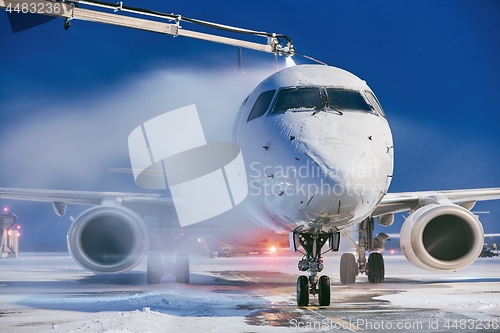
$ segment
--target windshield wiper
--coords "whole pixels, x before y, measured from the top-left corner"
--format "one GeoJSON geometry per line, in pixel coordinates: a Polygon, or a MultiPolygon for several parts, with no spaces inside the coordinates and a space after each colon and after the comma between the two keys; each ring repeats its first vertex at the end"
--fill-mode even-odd
{"type": "Polygon", "coordinates": [[[343,115],[343,112],[335,108],[328,107],[330,108],[324,110],[327,112],[333,111],[340,115],[343,115]]]}
{"type": "Polygon", "coordinates": [[[313,116],[322,111],[325,111],[327,113],[335,112],[339,115],[343,115],[343,112],[337,109],[329,107],[325,107],[319,110],[316,110],[310,115],[313,116]]]}

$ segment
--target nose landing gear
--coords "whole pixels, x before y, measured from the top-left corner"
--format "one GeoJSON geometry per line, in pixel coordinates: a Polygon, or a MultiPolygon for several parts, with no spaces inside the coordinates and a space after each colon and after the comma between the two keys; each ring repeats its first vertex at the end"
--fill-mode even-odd
{"type": "Polygon", "coordinates": [[[318,274],[324,269],[322,254],[331,251],[337,251],[341,234],[337,230],[329,232],[293,232],[290,239],[293,250],[297,251],[296,243],[300,244],[305,251],[303,258],[299,261],[298,266],[299,270],[305,272],[306,270],[309,276],[299,276],[297,283],[297,302],[298,306],[307,306],[309,303],[309,295],[318,295],[318,302],[320,306],[326,306],[330,305],[330,278],[324,274],[318,278],[318,274]],[[322,253],[321,251],[323,247],[329,241],[329,249],[322,253]]]}
{"type": "Polygon", "coordinates": [[[370,283],[384,283],[385,268],[382,254],[374,251],[383,248],[388,236],[382,233],[373,238],[374,220],[371,216],[360,222],[358,233],[358,242],[354,241],[345,230],[332,229],[326,232],[320,229],[303,231],[297,229],[290,234],[290,241],[291,251],[300,252],[304,255],[297,265],[300,271],[307,272],[308,276],[300,276],[297,281],[297,306],[307,306],[309,302],[309,295],[318,296],[318,302],[320,306],[330,306],[330,279],[327,275],[318,276],[324,267],[322,255],[330,251],[338,251],[341,233],[357,250],[358,261],[353,253],[345,253],[341,256],[340,265],[340,280],[342,284],[354,284],[358,274],[366,274],[370,283]],[[322,253],[322,248],[328,242],[328,249],[322,253]],[[298,244],[304,249],[305,253],[298,250],[298,244]],[[366,260],[366,251],[371,252],[366,260]]]}

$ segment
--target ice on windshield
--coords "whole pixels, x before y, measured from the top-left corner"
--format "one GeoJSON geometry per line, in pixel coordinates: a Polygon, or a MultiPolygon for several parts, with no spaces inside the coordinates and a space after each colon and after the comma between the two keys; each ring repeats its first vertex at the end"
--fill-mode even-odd
{"type": "Polygon", "coordinates": [[[376,109],[381,116],[385,117],[385,113],[382,108],[382,107],[377,98],[373,93],[369,91],[365,91],[365,93],[368,98],[370,102],[376,109]]]}
{"type": "Polygon", "coordinates": [[[288,112],[319,111],[323,110],[350,111],[358,111],[384,115],[383,111],[379,111],[378,105],[374,96],[369,96],[365,96],[362,92],[354,90],[349,90],[341,88],[323,87],[295,87],[291,88],[284,88],[279,91],[270,113],[272,114],[288,112]]]}
{"type": "Polygon", "coordinates": [[[272,90],[264,92],[257,98],[257,100],[252,109],[247,120],[247,122],[251,120],[259,117],[263,115],[268,109],[270,105],[276,91],[277,90],[272,90]]]}
{"type": "Polygon", "coordinates": [[[338,110],[358,110],[362,111],[373,112],[374,110],[373,108],[358,91],[344,90],[333,88],[328,88],[326,89],[329,105],[330,108],[338,110]]]}
{"type": "Polygon", "coordinates": [[[306,87],[304,88],[289,88],[280,90],[275,103],[271,112],[274,113],[304,111],[313,111],[320,110],[323,106],[319,87],[306,87]]]}

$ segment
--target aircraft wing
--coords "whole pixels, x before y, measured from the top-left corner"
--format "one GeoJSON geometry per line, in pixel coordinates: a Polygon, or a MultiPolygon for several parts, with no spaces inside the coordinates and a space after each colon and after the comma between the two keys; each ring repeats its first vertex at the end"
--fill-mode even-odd
{"type": "Polygon", "coordinates": [[[477,201],[495,200],[500,198],[500,188],[486,188],[482,189],[472,189],[456,190],[434,191],[410,192],[393,193],[389,193],[385,195],[371,216],[375,217],[379,216],[412,210],[418,205],[420,201],[430,197],[444,197],[454,204],[471,204],[477,201]]]}
{"type": "Polygon", "coordinates": [[[163,197],[159,194],[132,193],[112,192],[99,192],[81,191],[59,190],[30,189],[16,188],[0,188],[0,198],[29,201],[44,202],[52,202],[54,206],[62,204],[96,205],[100,205],[106,202],[113,202],[119,205],[130,207],[143,206],[144,208],[153,206],[158,207],[175,207],[171,198],[163,197]]]}
{"type": "MultiPolygon", "coordinates": [[[[484,234],[484,238],[493,237],[500,237],[500,233],[491,233],[487,234],[484,234]]],[[[386,234],[390,239],[395,238],[399,239],[400,238],[400,234],[390,233],[391,234],[386,234]]]]}

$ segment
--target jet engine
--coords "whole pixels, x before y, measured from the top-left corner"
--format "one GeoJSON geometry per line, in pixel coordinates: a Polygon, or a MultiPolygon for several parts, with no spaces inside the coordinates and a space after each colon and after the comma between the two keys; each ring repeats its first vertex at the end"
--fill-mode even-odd
{"type": "Polygon", "coordinates": [[[402,226],[400,240],[402,250],[408,260],[417,267],[428,270],[454,270],[466,267],[477,259],[482,249],[484,238],[484,232],[481,224],[476,217],[468,210],[460,206],[451,203],[446,205],[434,204],[426,205],[411,213],[402,226]]]}
{"type": "Polygon", "coordinates": [[[101,273],[118,273],[132,269],[140,263],[148,249],[149,237],[147,228],[141,217],[129,209],[119,206],[97,206],[88,209],[81,213],[73,222],[69,230],[67,238],[69,252],[79,265],[88,270],[101,273]]]}

